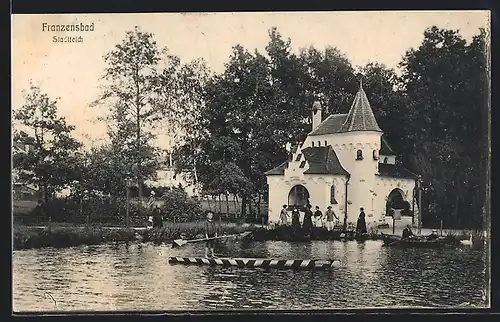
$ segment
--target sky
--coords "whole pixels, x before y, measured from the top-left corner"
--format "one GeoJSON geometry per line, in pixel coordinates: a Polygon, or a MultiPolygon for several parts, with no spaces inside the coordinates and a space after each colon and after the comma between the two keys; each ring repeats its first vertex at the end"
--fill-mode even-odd
{"type": "MultiPolygon", "coordinates": [[[[202,57],[213,72],[221,73],[234,45],[240,44],[252,52],[256,48],[262,53],[268,41],[268,30],[276,26],[284,38],[290,38],[292,48],[296,53],[300,48],[312,46],[323,50],[327,45],[336,47],[345,54],[354,66],[362,66],[369,62],[378,62],[395,69],[407,50],[418,47],[422,41],[424,29],[434,25],[442,28],[459,30],[461,35],[469,41],[483,28],[489,31],[490,21],[489,11],[421,12],[415,11],[409,12],[383,11],[375,12],[355,12],[231,13],[146,13],[140,14],[12,15],[12,109],[19,108],[23,103],[23,91],[29,88],[30,80],[53,99],[58,98],[58,107],[60,115],[66,118],[67,123],[76,126],[74,136],[88,146],[102,143],[106,135],[106,125],[96,119],[104,113],[103,108],[89,106],[99,95],[100,78],[106,66],[102,57],[124,38],[125,32],[139,26],[144,31],[153,33],[159,47],[165,46],[183,62],[202,57]],[[94,24],[94,31],[80,32],[55,32],[42,30],[44,24],[94,24]],[[53,43],[53,36],[82,36],[82,43],[53,43]]],[[[167,136],[159,134],[157,146],[167,148],[170,143],[167,136]]]]}

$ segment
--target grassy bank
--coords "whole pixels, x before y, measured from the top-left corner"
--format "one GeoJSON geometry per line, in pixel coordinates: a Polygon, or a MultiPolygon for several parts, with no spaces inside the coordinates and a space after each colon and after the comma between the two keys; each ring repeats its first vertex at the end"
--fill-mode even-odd
{"type": "MultiPolygon", "coordinates": [[[[105,243],[142,241],[159,243],[164,242],[169,242],[182,236],[188,239],[199,238],[203,238],[203,222],[190,222],[186,223],[164,223],[163,228],[151,230],[136,230],[124,228],[113,229],[102,227],[79,227],[68,225],[50,225],[46,228],[42,228],[25,226],[14,226],[14,233],[13,244],[14,250],[48,247],[67,247],[83,245],[95,245],[105,243]]],[[[234,234],[253,229],[247,225],[244,226],[231,223],[217,223],[222,234],[234,234]]]]}
{"type": "Polygon", "coordinates": [[[40,228],[21,226],[16,226],[14,230],[13,246],[14,250],[48,247],[55,247],[57,248],[84,245],[95,245],[108,242],[119,242],[134,241],[136,237],[134,230],[130,229],[110,229],[95,227],[82,228],[69,226],[40,228]]]}
{"type": "MultiPolygon", "coordinates": [[[[175,239],[183,238],[188,239],[204,238],[204,224],[203,220],[198,222],[176,223],[177,224],[169,223],[164,223],[162,229],[146,230],[140,232],[144,242],[155,242],[153,243],[169,242],[175,239]]],[[[227,223],[223,222],[221,223],[217,223],[220,235],[238,234],[247,231],[253,231],[255,227],[248,225],[240,225],[233,223],[227,223]]]]}
{"type": "MultiPolygon", "coordinates": [[[[102,227],[78,227],[67,225],[51,225],[45,228],[22,226],[14,226],[14,250],[48,247],[68,247],[82,245],[95,245],[105,243],[126,242],[141,241],[139,242],[167,243],[179,238],[194,239],[204,237],[203,221],[199,222],[177,223],[165,223],[161,229],[147,230],[136,230],[123,228],[113,229],[102,227]]],[[[251,230],[253,240],[262,241],[277,240],[281,241],[296,242],[315,240],[341,240],[341,230],[328,231],[323,228],[314,228],[310,231],[289,226],[279,226],[271,229],[223,222],[218,224],[220,234],[235,234],[251,230]]],[[[460,233],[449,233],[443,236],[451,245],[460,246],[460,240],[469,240],[470,234],[466,232],[460,233]]],[[[484,244],[484,235],[480,230],[472,233],[473,248],[481,248],[484,244]]],[[[380,240],[381,236],[376,230],[372,230],[362,239],[380,240]]],[[[344,239],[351,240],[355,239],[353,233],[347,233],[344,239]]]]}

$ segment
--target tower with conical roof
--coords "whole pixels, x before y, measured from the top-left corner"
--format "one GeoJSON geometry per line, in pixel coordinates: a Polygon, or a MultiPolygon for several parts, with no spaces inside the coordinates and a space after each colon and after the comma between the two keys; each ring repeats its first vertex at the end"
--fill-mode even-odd
{"type": "MultiPolygon", "coordinates": [[[[318,147],[331,145],[338,156],[340,162],[350,175],[347,184],[347,200],[344,207],[339,207],[339,211],[348,214],[348,222],[355,223],[362,207],[368,217],[372,217],[376,206],[373,196],[375,189],[375,178],[374,174],[378,173],[378,155],[381,145],[381,137],[383,133],[377,122],[363,87],[362,80],[347,114],[332,114],[321,123],[313,122],[312,130],[302,147],[318,147]]],[[[316,102],[312,108],[313,118],[320,108],[316,102]]]]}
{"type": "Polygon", "coordinates": [[[393,154],[382,139],[383,133],[377,122],[361,82],[347,114],[332,114],[323,120],[321,103],[315,102],[311,107],[312,119],[311,130],[306,139],[300,146],[293,148],[287,160],[266,172],[267,182],[269,186],[269,220],[277,223],[284,204],[290,212],[295,206],[304,207],[308,204],[314,207],[318,206],[324,212],[329,206],[341,220],[355,225],[362,207],[367,225],[377,225],[380,219],[385,219],[392,196],[397,193],[405,200],[412,202],[416,176],[394,162],[380,162],[379,153],[389,156],[393,154]]]}
{"type": "Polygon", "coordinates": [[[350,110],[345,119],[340,130],[342,132],[367,131],[382,132],[377,122],[365,92],[362,85],[362,81],[361,79],[359,89],[357,93],[351,106],[350,110]]]}

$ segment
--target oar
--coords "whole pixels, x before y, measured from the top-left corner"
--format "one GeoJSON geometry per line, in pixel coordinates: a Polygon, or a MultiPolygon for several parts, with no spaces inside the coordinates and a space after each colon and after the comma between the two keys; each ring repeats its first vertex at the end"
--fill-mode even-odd
{"type": "Polygon", "coordinates": [[[230,237],[234,237],[239,236],[244,237],[250,234],[250,232],[243,232],[245,233],[238,234],[226,235],[214,237],[198,239],[187,240],[183,239],[177,239],[173,241],[173,244],[176,246],[182,246],[188,243],[191,243],[203,241],[212,240],[230,237]]]}

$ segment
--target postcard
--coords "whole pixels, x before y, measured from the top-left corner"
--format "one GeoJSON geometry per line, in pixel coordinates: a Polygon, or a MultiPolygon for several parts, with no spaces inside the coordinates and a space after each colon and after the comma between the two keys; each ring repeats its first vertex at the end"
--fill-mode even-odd
{"type": "Polygon", "coordinates": [[[213,311],[347,310],[397,308],[467,309],[490,307],[490,11],[334,11],[330,12],[260,12],[12,15],[12,83],[13,313],[32,312],[213,311]]]}

